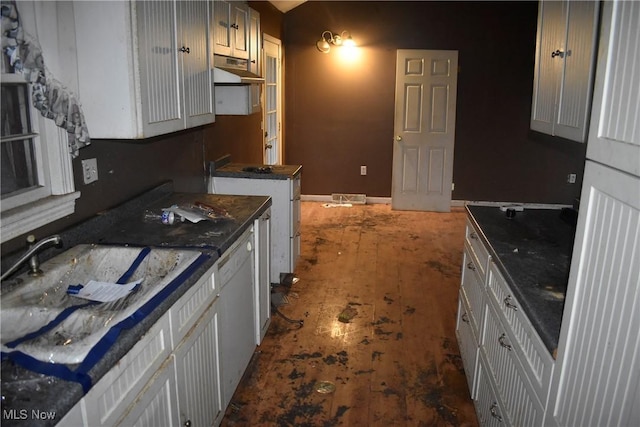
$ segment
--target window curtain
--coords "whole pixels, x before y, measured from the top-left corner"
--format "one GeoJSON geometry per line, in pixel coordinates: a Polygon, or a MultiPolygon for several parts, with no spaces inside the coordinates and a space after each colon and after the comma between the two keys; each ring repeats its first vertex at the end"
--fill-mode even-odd
{"type": "Polygon", "coordinates": [[[10,67],[14,72],[23,74],[27,82],[31,83],[33,105],[45,118],[53,120],[57,126],[66,130],[68,134],[69,150],[73,158],[77,157],[79,149],[90,144],[90,137],[81,107],[75,95],[46,70],[44,58],[37,39],[28,35],[22,27],[15,1],[3,1],[0,5],[1,9],[2,49],[8,59],[10,67]]]}

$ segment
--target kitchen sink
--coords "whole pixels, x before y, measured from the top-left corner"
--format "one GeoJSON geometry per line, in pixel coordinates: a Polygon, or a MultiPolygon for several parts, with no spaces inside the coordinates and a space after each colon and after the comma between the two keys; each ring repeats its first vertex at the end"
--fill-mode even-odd
{"type": "Polygon", "coordinates": [[[0,301],[1,341],[2,352],[7,353],[18,351],[41,361],[53,363],[74,364],[82,362],[90,350],[113,328],[121,328],[134,317],[138,320],[148,314],[167,292],[186,280],[196,268],[189,268],[203,255],[200,251],[189,249],[161,248],[146,248],[126,246],[94,245],[78,245],[49,260],[41,265],[44,274],[36,278],[25,274],[10,281],[18,284],[2,292],[0,301]],[[69,286],[85,285],[92,280],[114,284],[123,284],[142,280],[136,289],[122,298],[109,302],[90,301],[68,293],[69,286]]]}

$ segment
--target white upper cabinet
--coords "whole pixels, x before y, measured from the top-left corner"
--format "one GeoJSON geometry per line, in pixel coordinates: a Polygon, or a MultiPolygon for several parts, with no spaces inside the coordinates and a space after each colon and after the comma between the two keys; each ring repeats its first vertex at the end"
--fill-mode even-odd
{"type": "Polygon", "coordinates": [[[539,5],[533,96],[531,119],[531,129],[544,133],[580,142],[586,141],[591,101],[591,92],[595,63],[599,4],[594,1],[564,1],[542,0],[539,5]]]}
{"type": "Polygon", "coordinates": [[[599,65],[594,92],[594,110],[592,116],[586,157],[636,176],[640,176],[640,51],[638,44],[640,37],[640,3],[636,2],[621,1],[611,4],[607,2],[603,8],[602,35],[599,45],[599,65]]]}
{"type": "Polygon", "coordinates": [[[249,10],[248,6],[245,2],[235,1],[214,0],[213,3],[215,11],[215,26],[214,24],[215,43],[214,54],[229,56],[245,59],[249,58],[249,10]]]}
{"type": "Polygon", "coordinates": [[[212,12],[207,1],[148,1],[126,2],[98,1],[94,2],[74,2],[78,59],[79,92],[90,134],[94,138],[142,139],[215,122],[209,52],[212,41],[209,23],[212,12]]]}

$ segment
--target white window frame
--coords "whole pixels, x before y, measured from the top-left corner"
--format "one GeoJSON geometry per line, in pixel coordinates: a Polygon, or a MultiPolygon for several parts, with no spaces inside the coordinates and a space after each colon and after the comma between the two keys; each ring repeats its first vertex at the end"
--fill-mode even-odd
{"type": "MultiPolygon", "coordinates": [[[[29,99],[29,112],[31,116],[32,132],[38,135],[34,139],[34,150],[38,171],[38,180],[41,186],[4,200],[0,205],[0,242],[5,242],[40,227],[71,214],[75,212],[75,200],[80,197],[80,192],[76,191],[73,176],[72,161],[68,146],[68,136],[65,130],[57,127],[52,120],[47,120],[34,108],[29,99]]],[[[2,74],[1,79],[2,83],[26,83],[23,76],[19,74],[2,74]]]]}

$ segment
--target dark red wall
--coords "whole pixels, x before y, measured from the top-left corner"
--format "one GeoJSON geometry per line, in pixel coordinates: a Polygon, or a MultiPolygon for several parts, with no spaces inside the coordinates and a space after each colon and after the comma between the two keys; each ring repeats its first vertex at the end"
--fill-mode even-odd
{"type": "Polygon", "coordinates": [[[309,1],[285,14],[286,76],[286,162],[304,165],[302,194],[362,193],[372,196],[390,196],[391,186],[396,49],[443,49],[459,51],[459,64],[453,198],[463,200],[511,201],[550,203],[569,203],[579,195],[580,184],[566,184],[567,173],[582,175],[585,153],[585,144],[534,135],[529,129],[538,2],[432,2],[309,1]],[[324,30],[338,31],[349,30],[360,48],[360,60],[352,63],[341,62],[336,48],[328,54],[319,53],[314,45],[324,30]],[[360,176],[360,165],[368,165],[368,176],[360,176]]]}

